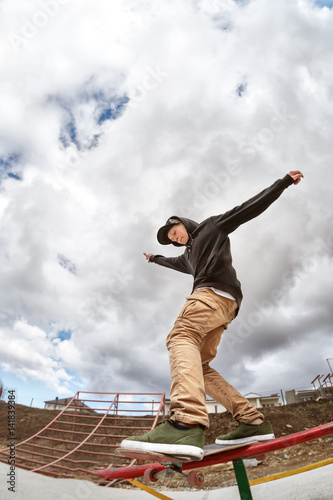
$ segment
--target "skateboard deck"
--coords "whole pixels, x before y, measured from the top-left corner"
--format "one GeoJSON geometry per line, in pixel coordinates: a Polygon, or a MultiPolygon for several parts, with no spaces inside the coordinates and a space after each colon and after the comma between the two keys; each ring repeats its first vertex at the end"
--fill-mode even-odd
{"type": "Polygon", "coordinates": [[[163,454],[155,452],[149,451],[140,450],[136,450],[121,448],[116,449],[116,453],[123,457],[133,459],[144,461],[152,461],[162,463],[181,463],[190,461],[195,460],[195,458],[188,456],[163,454]]]}
{"type": "Polygon", "coordinates": [[[232,445],[227,445],[213,444],[204,446],[204,457],[212,455],[226,451],[229,451],[235,449],[246,447],[253,444],[257,444],[259,442],[257,441],[253,441],[249,443],[236,444],[232,445]]]}
{"type": "MultiPolygon", "coordinates": [[[[117,448],[116,453],[126,458],[134,459],[144,461],[153,461],[161,463],[183,463],[193,461],[201,461],[191,456],[164,454],[156,452],[140,450],[136,450],[124,448],[117,448]]],[[[204,448],[204,457],[231,450],[248,446],[251,444],[255,444],[259,441],[253,441],[250,443],[246,443],[231,445],[222,445],[216,444],[206,445],[204,448]]]]}

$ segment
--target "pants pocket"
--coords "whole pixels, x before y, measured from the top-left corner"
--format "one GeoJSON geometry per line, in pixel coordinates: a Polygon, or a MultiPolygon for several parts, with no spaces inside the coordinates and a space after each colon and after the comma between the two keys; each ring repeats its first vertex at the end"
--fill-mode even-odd
{"type": "Polygon", "coordinates": [[[212,294],[206,294],[200,291],[196,291],[198,292],[193,292],[189,297],[185,297],[187,301],[199,301],[209,306],[210,308],[215,310],[219,308],[219,303],[215,299],[214,295],[215,295],[213,291],[212,294]]]}

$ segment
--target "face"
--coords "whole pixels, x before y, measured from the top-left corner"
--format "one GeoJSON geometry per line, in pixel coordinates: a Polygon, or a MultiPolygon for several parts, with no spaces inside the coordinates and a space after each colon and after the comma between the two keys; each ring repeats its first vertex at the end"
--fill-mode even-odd
{"type": "Polygon", "coordinates": [[[185,227],[182,223],[180,223],[175,225],[169,230],[168,234],[168,238],[173,242],[174,242],[178,243],[182,245],[186,245],[189,239],[189,236],[185,227]]]}

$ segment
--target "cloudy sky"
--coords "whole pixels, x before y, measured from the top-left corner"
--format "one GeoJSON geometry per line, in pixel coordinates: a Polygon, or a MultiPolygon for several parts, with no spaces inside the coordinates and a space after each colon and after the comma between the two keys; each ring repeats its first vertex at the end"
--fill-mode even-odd
{"type": "Polygon", "coordinates": [[[145,262],[143,252],[177,255],[183,250],[158,246],[155,232],[171,214],[183,215],[199,221],[240,204],[292,170],[299,169],[305,174],[301,184],[289,187],[266,212],[231,235],[234,263],[243,286],[244,299],[240,314],[225,333],[214,366],[242,392],[270,393],[278,390],[307,387],[318,374],[327,374],[333,361],[332,319],[333,263],[332,213],[333,25],[332,2],[308,0],[158,0],[98,0],[0,0],[0,34],[1,89],[0,122],[0,377],[8,389],[15,388],[22,404],[71,395],[80,390],[119,392],[168,392],[170,383],[165,338],[192,286],[192,277],[145,262]]]}

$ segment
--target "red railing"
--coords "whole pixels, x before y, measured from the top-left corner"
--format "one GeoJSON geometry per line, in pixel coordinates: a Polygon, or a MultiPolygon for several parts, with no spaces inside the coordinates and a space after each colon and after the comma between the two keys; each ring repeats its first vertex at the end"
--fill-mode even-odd
{"type": "MultiPolygon", "coordinates": [[[[206,456],[200,461],[184,462],[181,467],[182,471],[210,466],[227,462],[239,458],[254,457],[277,450],[293,446],[333,434],[333,422],[308,430],[275,439],[266,443],[254,444],[247,446],[206,456]]],[[[121,478],[126,479],[139,477],[144,475],[145,470],[152,468],[157,472],[165,469],[165,465],[158,463],[146,463],[142,465],[129,465],[121,467],[99,470],[98,472],[101,477],[110,479],[121,478]]]]}
{"type": "MultiPolygon", "coordinates": [[[[205,466],[208,466],[229,461],[239,457],[243,458],[256,456],[293,446],[333,434],[333,422],[328,423],[314,428],[278,438],[275,439],[269,442],[250,445],[244,448],[227,451],[215,455],[204,457],[205,466]]],[[[188,463],[184,463],[182,467],[183,470],[188,470],[189,468],[200,468],[200,462],[191,462],[192,466],[190,467],[188,463]]]]}

